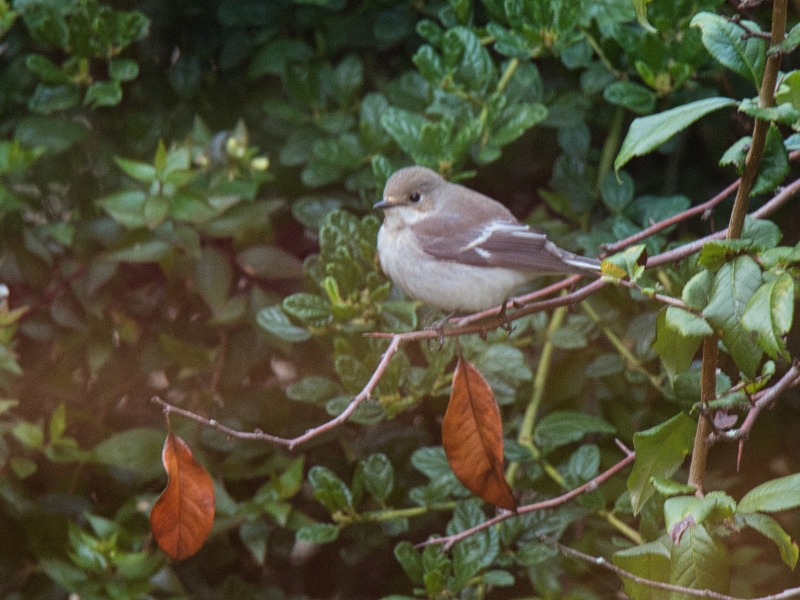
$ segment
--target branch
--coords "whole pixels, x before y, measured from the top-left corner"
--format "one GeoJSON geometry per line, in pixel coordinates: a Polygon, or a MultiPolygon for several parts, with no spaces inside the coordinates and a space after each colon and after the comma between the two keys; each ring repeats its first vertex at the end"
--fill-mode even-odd
{"type": "Polygon", "coordinates": [[[752,599],[744,599],[705,589],[700,590],[648,579],[638,576],[615,565],[604,558],[592,556],[566,546],[547,536],[540,534],[539,538],[558,549],[562,554],[574,557],[598,565],[615,573],[621,578],[627,579],[633,582],[655,588],[703,598],[709,598],[715,600],[783,600],[800,596],[800,587],[787,589],[779,593],[752,599]]]}
{"type": "Polygon", "coordinates": [[[588,482],[560,496],[532,504],[519,507],[516,512],[508,511],[503,511],[496,516],[478,525],[452,535],[428,540],[416,545],[415,549],[431,545],[443,545],[443,551],[449,551],[454,544],[494,525],[522,514],[559,506],[584,493],[594,491],[604,482],[635,460],[635,453],[626,448],[619,442],[618,444],[626,453],[626,457],[600,475],[588,482]]]}
{"type": "Polygon", "coordinates": [[[212,427],[235,439],[263,440],[287,447],[292,451],[299,445],[325,432],[335,428],[347,421],[347,420],[363,401],[369,397],[387,368],[390,361],[403,342],[408,341],[409,336],[396,335],[391,340],[371,378],[364,387],[341,414],[328,422],[308,430],[303,434],[295,438],[283,438],[267,434],[258,429],[252,432],[245,432],[234,430],[213,419],[209,419],[169,404],[157,396],[152,397],[152,401],[162,406],[168,417],[170,413],[179,414],[204,425],[212,427]]]}
{"type": "MultiPolygon", "coordinates": [[[[391,358],[403,344],[413,341],[437,339],[442,335],[448,337],[477,333],[482,334],[527,315],[573,304],[586,298],[609,283],[602,279],[598,279],[579,289],[559,297],[536,302],[532,301],[558,292],[574,285],[581,280],[580,276],[573,276],[526,295],[511,299],[506,305],[522,307],[500,317],[500,306],[455,320],[456,326],[447,328],[442,332],[435,330],[423,330],[399,334],[378,332],[366,334],[373,337],[390,339],[390,344],[369,382],[339,416],[294,438],[283,438],[267,434],[262,431],[243,432],[230,429],[216,421],[174,406],[157,397],[152,400],[161,405],[167,413],[174,412],[206,426],[216,428],[232,438],[263,440],[293,449],[298,445],[341,425],[372,392],[386,369],[391,358]]],[[[703,244],[712,239],[723,239],[728,231],[725,230],[649,258],[647,264],[648,268],[679,260],[700,250],[703,244]]],[[[800,192],[800,178],[784,188],[769,201],[751,214],[752,218],[761,218],[770,215],[800,192]]],[[[635,235],[618,242],[623,247],[633,242],[635,235]]],[[[800,158],[800,150],[789,155],[794,159],[800,158]]]]}
{"type": "Polygon", "coordinates": [[[771,405],[789,388],[800,384],[800,367],[796,362],[778,382],[767,390],[751,407],[741,427],[730,431],[713,433],[708,436],[709,445],[719,441],[734,441],[743,440],[747,438],[760,412],[765,408],[771,405]]]}
{"type": "MultiPolygon", "coordinates": [[[[723,230],[688,243],[674,249],[649,258],[646,267],[650,268],[683,259],[700,250],[705,243],[712,240],[726,238],[728,232],[727,228],[723,230]]],[[[800,192],[800,178],[785,187],[770,200],[749,215],[752,218],[763,218],[773,213],[800,192]]]]}

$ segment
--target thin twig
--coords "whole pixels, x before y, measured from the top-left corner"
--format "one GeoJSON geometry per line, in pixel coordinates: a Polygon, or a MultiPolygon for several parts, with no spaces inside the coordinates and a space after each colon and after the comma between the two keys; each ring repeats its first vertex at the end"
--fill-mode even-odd
{"type": "Polygon", "coordinates": [[[364,387],[341,414],[327,422],[308,430],[303,434],[295,438],[284,438],[267,434],[260,430],[249,432],[237,431],[226,426],[213,419],[209,419],[169,404],[157,396],[152,397],[152,401],[162,406],[167,415],[174,412],[204,425],[212,427],[233,438],[263,440],[287,447],[292,451],[299,445],[346,422],[347,420],[363,401],[369,397],[387,368],[390,361],[400,346],[407,338],[397,334],[390,342],[371,378],[364,387]]]}
{"type": "Polygon", "coordinates": [[[639,232],[622,240],[603,246],[604,256],[610,255],[619,251],[630,245],[637,243],[658,232],[675,225],[696,215],[705,213],[726,199],[738,188],[740,181],[738,179],[722,191],[706,202],[690,208],[662,221],[658,222],[639,232]]]}
{"type": "Polygon", "coordinates": [[[544,509],[553,508],[564,504],[570,500],[584,493],[594,491],[604,482],[634,461],[635,453],[617,442],[626,453],[626,457],[610,468],[590,481],[560,496],[539,502],[519,507],[516,512],[510,511],[504,511],[492,518],[478,525],[449,536],[431,539],[414,546],[419,548],[430,545],[443,545],[443,551],[449,551],[454,544],[496,524],[519,515],[544,509]]]}
{"type": "MultiPolygon", "coordinates": [[[[647,268],[658,266],[683,259],[700,250],[704,244],[711,240],[722,239],[726,238],[728,230],[726,229],[693,241],[672,250],[650,257],[647,262],[647,268]]],[[[751,218],[758,219],[763,218],[773,213],[800,192],[800,178],[785,187],[770,200],[750,214],[751,218]]]]}
{"type": "Polygon", "coordinates": [[[731,430],[724,432],[711,433],[708,437],[709,443],[723,440],[728,441],[735,441],[742,440],[747,438],[760,412],[765,408],[773,404],[781,394],[791,387],[800,383],[800,366],[794,364],[781,379],[761,396],[751,407],[742,425],[737,429],[731,430]]]}
{"type": "Polygon", "coordinates": [[[603,557],[595,557],[566,546],[547,536],[540,534],[539,538],[558,549],[562,554],[580,559],[602,567],[615,573],[621,578],[627,579],[635,583],[654,588],[661,589],[702,598],[709,598],[715,600],[783,600],[800,596],[800,587],[787,589],[779,593],[752,599],[744,599],[706,589],[700,590],[652,580],[638,576],[615,565],[603,557]]]}

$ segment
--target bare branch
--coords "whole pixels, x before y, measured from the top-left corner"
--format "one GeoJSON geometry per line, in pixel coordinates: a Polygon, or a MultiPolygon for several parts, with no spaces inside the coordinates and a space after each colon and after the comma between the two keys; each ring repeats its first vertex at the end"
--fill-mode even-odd
{"type": "Polygon", "coordinates": [[[212,427],[235,439],[262,440],[286,447],[293,450],[299,445],[346,422],[347,420],[363,401],[369,397],[387,368],[390,361],[402,343],[410,339],[401,335],[393,336],[387,349],[382,356],[381,361],[368,382],[342,413],[329,421],[307,431],[299,437],[289,439],[267,434],[260,430],[249,432],[238,431],[230,428],[213,419],[209,419],[184,409],[171,405],[157,396],[152,397],[152,401],[162,406],[166,414],[175,413],[207,426],[212,427]]]}
{"type": "Polygon", "coordinates": [[[539,538],[558,549],[562,554],[580,559],[602,567],[615,573],[621,578],[628,579],[633,582],[654,588],[666,590],[702,598],[709,598],[713,600],[783,600],[800,596],[800,587],[787,589],[779,593],[752,599],[744,599],[706,589],[700,590],[647,579],[636,575],[617,566],[602,557],[595,557],[566,546],[544,535],[538,535],[539,538]]]}
{"type": "Polygon", "coordinates": [[[590,481],[560,496],[532,504],[519,507],[516,512],[504,510],[494,517],[476,526],[449,536],[431,539],[416,545],[416,548],[432,545],[443,544],[443,551],[449,551],[454,544],[494,525],[522,514],[559,506],[584,493],[594,491],[601,484],[630,464],[635,458],[635,453],[617,442],[620,447],[626,452],[626,456],[612,467],[590,481]]]}

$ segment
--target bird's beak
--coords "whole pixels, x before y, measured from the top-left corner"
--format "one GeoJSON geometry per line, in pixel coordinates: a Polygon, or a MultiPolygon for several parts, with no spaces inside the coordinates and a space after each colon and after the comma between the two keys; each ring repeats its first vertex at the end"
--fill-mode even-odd
{"type": "Polygon", "coordinates": [[[386,199],[382,199],[382,200],[378,202],[373,205],[373,209],[384,209],[389,208],[393,206],[393,204],[386,199]]]}

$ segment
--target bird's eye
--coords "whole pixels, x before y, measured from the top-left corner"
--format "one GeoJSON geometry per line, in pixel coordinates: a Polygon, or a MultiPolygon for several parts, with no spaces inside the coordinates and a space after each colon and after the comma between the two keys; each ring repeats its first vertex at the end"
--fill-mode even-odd
{"type": "Polygon", "coordinates": [[[414,192],[410,194],[409,199],[412,203],[418,203],[421,199],[421,194],[417,192],[414,192]]]}

